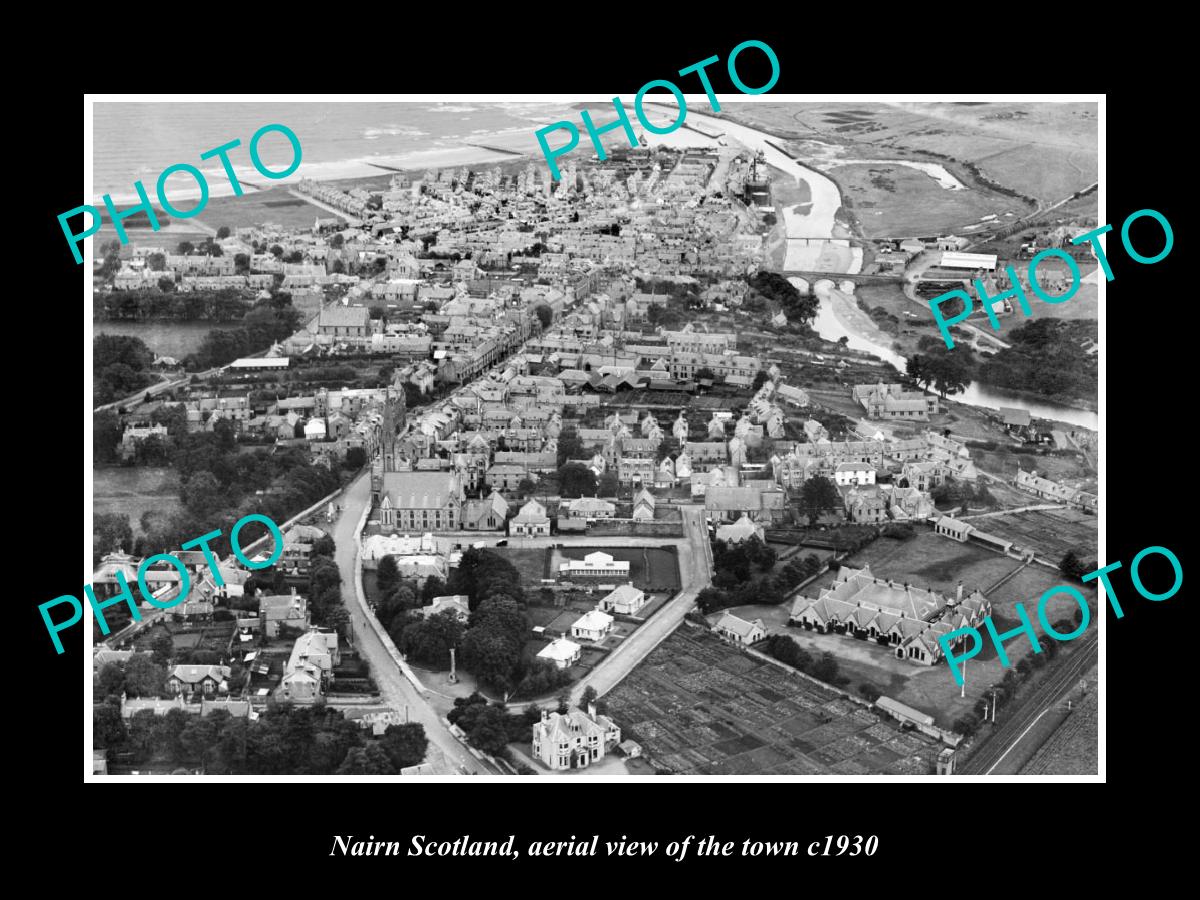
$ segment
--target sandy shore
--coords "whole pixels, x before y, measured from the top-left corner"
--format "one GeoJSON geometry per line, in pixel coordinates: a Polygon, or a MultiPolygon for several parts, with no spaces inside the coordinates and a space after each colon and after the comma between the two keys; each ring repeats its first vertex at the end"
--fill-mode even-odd
{"type": "MultiPolygon", "coordinates": [[[[233,166],[245,194],[281,186],[293,186],[301,180],[329,181],[383,175],[389,170],[420,170],[512,161],[517,158],[510,153],[474,146],[459,146],[391,155],[375,156],[334,162],[302,163],[290,177],[277,180],[266,179],[252,167],[233,166]]],[[[195,179],[185,174],[172,175],[167,184],[167,196],[172,203],[186,210],[201,195],[195,179]]],[[[236,196],[222,167],[218,164],[215,168],[199,166],[208,184],[210,198],[236,196]]],[[[120,207],[137,203],[139,199],[131,184],[129,191],[111,195],[114,204],[120,207]]],[[[142,181],[148,195],[157,206],[156,185],[142,181]]],[[[103,207],[102,195],[97,195],[91,203],[103,207]]],[[[492,143],[485,137],[480,137],[482,143],[492,143]]]]}

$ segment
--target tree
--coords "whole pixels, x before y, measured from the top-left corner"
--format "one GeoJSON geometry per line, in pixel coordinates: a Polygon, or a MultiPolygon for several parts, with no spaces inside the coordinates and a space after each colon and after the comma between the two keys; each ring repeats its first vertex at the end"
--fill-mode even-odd
{"type": "Polygon", "coordinates": [[[217,230],[216,236],[218,240],[223,240],[229,237],[231,233],[229,226],[220,226],[217,230]]]}
{"type": "Polygon", "coordinates": [[[346,274],[346,268],[344,263],[340,258],[333,260],[331,271],[334,274],[346,274]]]}
{"type": "Polygon", "coordinates": [[[161,631],[151,643],[152,651],[152,660],[157,664],[165,667],[168,664],[174,653],[174,646],[170,633],[166,631],[161,631]]]}
{"type": "Polygon", "coordinates": [[[597,701],[597,690],[589,684],[584,691],[579,704],[579,709],[586,712],[589,710],[589,706],[597,701]]]}
{"type": "Polygon", "coordinates": [[[177,250],[180,255],[189,255],[195,250],[194,244],[188,241],[183,241],[179,243],[177,250]]]}
{"type": "Polygon", "coordinates": [[[559,489],[562,496],[569,499],[596,494],[596,477],[593,471],[579,463],[568,463],[558,468],[559,489]]]}
{"type": "Polygon", "coordinates": [[[428,745],[423,725],[419,723],[407,723],[400,725],[388,725],[379,743],[396,770],[420,764],[424,760],[428,745]]]}
{"type": "Polygon", "coordinates": [[[534,308],[534,312],[543,329],[549,328],[553,321],[553,310],[548,306],[544,304],[540,304],[534,308]]]}
{"type": "Polygon", "coordinates": [[[831,652],[825,651],[820,658],[812,667],[811,675],[816,678],[830,684],[837,684],[839,681],[839,665],[831,652]]]}
{"type": "Polygon", "coordinates": [[[371,741],[363,747],[351,749],[337,770],[336,775],[396,775],[396,770],[384,748],[377,742],[371,741]]]}
{"type": "Polygon", "coordinates": [[[235,274],[247,274],[250,270],[250,256],[244,253],[238,253],[234,255],[235,269],[235,274]]]}
{"type": "Polygon", "coordinates": [[[344,246],[345,241],[344,236],[340,233],[335,233],[330,240],[330,246],[332,249],[339,250],[344,246]]]}
{"type": "Polygon", "coordinates": [[[270,253],[277,258],[282,257],[284,252],[281,246],[277,244],[270,246],[270,253]]]}
{"type": "Polygon", "coordinates": [[[753,382],[752,389],[756,392],[769,380],[769,376],[766,371],[760,369],[756,374],[753,382]]]}
{"type": "Polygon", "coordinates": [[[584,451],[583,444],[574,425],[562,429],[557,440],[557,463],[560,468],[570,459],[581,459],[584,451]]]}
{"type": "Polygon", "coordinates": [[[388,554],[380,559],[376,573],[376,582],[379,594],[384,596],[389,595],[394,591],[400,580],[400,572],[394,556],[388,554]]]}
{"type": "Polygon", "coordinates": [[[367,461],[367,457],[365,449],[361,447],[350,447],[347,452],[343,467],[352,471],[359,469],[366,465],[367,461]]]}
{"type": "Polygon", "coordinates": [[[94,516],[93,525],[93,539],[96,552],[103,556],[119,548],[127,552],[133,548],[133,534],[129,517],[118,513],[103,513],[94,516]]]}
{"type": "Polygon", "coordinates": [[[819,475],[805,480],[800,492],[801,508],[808,517],[810,526],[814,526],[823,511],[836,507],[841,504],[841,495],[833,481],[819,475]]]}
{"type": "Polygon", "coordinates": [[[154,662],[150,654],[142,653],[135,653],[127,660],[124,668],[125,690],[132,697],[157,697],[165,688],[166,676],[165,668],[154,662]]]}
{"type": "Polygon", "coordinates": [[[706,379],[712,381],[716,381],[716,375],[712,369],[706,366],[696,371],[694,376],[696,380],[706,379]]]}
{"type": "Polygon", "coordinates": [[[1062,559],[1059,564],[1059,571],[1067,578],[1074,581],[1080,581],[1083,575],[1087,574],[1091,571],[1079,558],[1073,550],[1069,550],[1062,559]]]}
{"type": "Polygon", "coordinates": [[[147,265],[151,271],[164,271],[166,267],[166,259],[165,254],[157,252],[150,254],[147,258],[147,265]]]}
{"type": "Polygon", "coordinates": [[[101,749],[119,747],[127,742],[127,732],[118,704],[103,703],[93,706],[93,749],[101,749]]]}
{"type": "Polygon", "coordinates": [[[116,662],[108,662],[101,667],[97,676],[97,692],[100,697],[118,696],[124,691],[125,676],[122,667],[116,662]]]}
{"type": "Polygon", "coordinates": [[[166,275],[159,278],[157,282],[157,286],[159,290],[165,293],[173,292],[175,288],[175,281],[173,275],[166,275]]]}
{"type": "Polygon", "coordinates": [[[619,490],[619,479],[617,473],[610,469],[604,472],[597,485],[597,493],[606,497],[613,497],[617,495],[619,490]]]}

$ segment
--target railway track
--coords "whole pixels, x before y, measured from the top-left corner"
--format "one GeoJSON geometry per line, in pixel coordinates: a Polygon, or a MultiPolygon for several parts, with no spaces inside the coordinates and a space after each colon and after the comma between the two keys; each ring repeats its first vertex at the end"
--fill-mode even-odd
{"type": "Polygon", "coordinates": [[[1002,725],[998,726],[986,740],[974,750],[970,758],[959,770],[960,775],[988,775],[1015,745],[1038,717],[1060,699],[1097,660],[1098,635],[1094,632],[1085,640],[1083,645],[1039,686],[1002,725]]]}

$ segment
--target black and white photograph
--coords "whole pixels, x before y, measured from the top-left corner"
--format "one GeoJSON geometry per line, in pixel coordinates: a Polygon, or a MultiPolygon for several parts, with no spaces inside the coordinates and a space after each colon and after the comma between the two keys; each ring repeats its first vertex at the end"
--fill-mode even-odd
{"type": "MultiPolygon", "coordinates": [[[[87,780],[559,779],[576,786],[644,777],[889,782],[955,778],[1103,780],[1101,624],[1118,614],[1104,576],[1102,304],[1112,269],[1132,281],[1171,251],[1171,223],[1155,210],[1105,210],[1104,95],[807,97],[760,89],[771,69],[751,45],[743,79],[705,92],[694,73],[625,95],[310,97],[88,95],[87,190],[61,217],[64,259],[84,276],[89,315],[86,440],[92,573],[87,590],[42,605],[46,646],[85,645],[87,780]]],[[[1178,559],[1148,530],[1145,559],[1124,558],[1122,604],[1167,597],[1178,559]]]]}

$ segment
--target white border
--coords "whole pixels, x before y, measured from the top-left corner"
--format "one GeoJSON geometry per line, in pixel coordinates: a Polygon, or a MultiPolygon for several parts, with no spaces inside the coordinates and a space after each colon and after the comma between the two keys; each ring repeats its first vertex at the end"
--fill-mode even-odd
{"type": "MultiPolygon", "coordinates": [[[[505,102],[548,103],[607,102],[615,98],[603,93],[557,94],[298,94],[84,94],[84,198],[93,198],[93,104],[104,102],[236,103],[457,102],[501,103],[505,102]]],[[[1072,782],[1101,783],[1106,782],[1106,613],[1102,590],[1098,589],[1098,739],[1098,774],[1082,776],[958,775],[947,778],[935,776],[751,775],[727,776],[677,775],[657,780],[670,784],[683,782],[710,783],[715,781],[769,783],[805,782],[828,783],[853,782],[888,784],[903,782],[988,783],[1072,782]]],[[[84,690],[84,783],[120,781],[153,782],[280,782],[284,783],[325,782],[507,782],[530,786],[532,776],[326,776],[310,775],[256,776],[252,775],[156,776],[92,775],[92,632],[89,609],[84,612],[82,627],[84,690]]],[[[1098,223],[1106,224],[1106,94],[773,94],[769,92],[761,95],[717,94],[719,103],[923,102],[928,103],[979,102],[1086,102],[1098,104],[1098,223]]],[[[93,239],[88,239],[83,250],[85,335],[84,358],[84,473],[85,477],[84,568],[81,584],[90,584],[92,541],[90,525],[93,516],[92,435],[92,291],[93,239]]],[[[1100,560],[1107,560],[1106,397],[1106,280],[1099,279],[1098,475],[1100,503],[1098,548],[1100,560]]],[[[601,783],[646,784],[653,776],[571,776],[565,781],[542,777],[533,780],[549,787],[601,783]]],[[[706,94],[684,94],[690,109],[709,103],[706,94]]]]}

